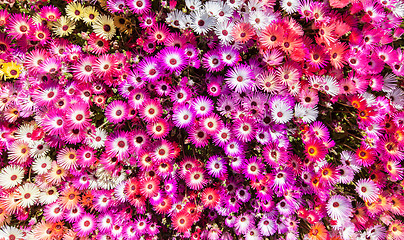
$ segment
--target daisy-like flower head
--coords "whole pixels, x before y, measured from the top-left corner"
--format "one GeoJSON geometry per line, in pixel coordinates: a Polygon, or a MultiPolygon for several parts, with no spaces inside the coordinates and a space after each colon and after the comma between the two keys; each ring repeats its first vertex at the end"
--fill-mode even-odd
{"type": "Polygon", "coordinates": [[[66,14],[70,19],[74,21],[78,21],[82,19],[83,17],[83,15],[84,9],[82,4],[78,2],[72,2],[67,5],[65,11],[66,9],[66,14]]]}
{"type": "Polygon", "coordinates": [[[10,16],[7,21],[6,28],[7,26],[7,33],[13,37],[14,38],[19,39],[23,37],[28,35],[33,23],[32,19],[28,16],[24,14],[19,14],[15,13],[10,16]]]}
{"type": "Polygon", "coordinates": [[[21,230],[15,227],[11,226],[4,225],[0,230],[0,238],[3,239],[15,239],[17,240],[24,239],[26,233],[21,229],[21,230]]]}
{"type": "Polygon", "coordinates": [[[109,121],[115,124],[116,124],[125,120],[127,116],[128,112],[127,110],[128,110],[127,104],[125,102],[118,100],[114,100],[116,101],[113,101],[107,106],[105,111],[105,115],[108,120],[109,121]]]}
{"type": "Polygon", "coordinates": [[[42,106],[46,106],[48,107],[55,103],[58,99],[62,97],[63,95],[62,91],[58,85],[51,81],[50,81],[40,85],[33,93],[32,95],[33,99],[38,105],[42,106]]]}
{"type": "Polygon", "coordinates": [[[110,48],[110,46],[109,41],[103,38],[98,36],[94,33],[92,33],[89,35],[88,44],[90,46],[89,51],[95,54],[99,55],[107,52],[110,48]]]}
{"type": "Polygon", "coordinates": [[[235,66],[241,59],[239,52],[235,49],[229,46],[228,46],[220,49],[221,60],[222,60],[225,65],[230,66],[235,66]]]}
{"type": "Polygon", "coordinates": [[[106,6],[109,11],[113,13],[123,13],[126,7],[126,5],[125,0],[107,0],[107,4],[106,6]]]}
{"type": "Polygon", "coordinates": [[[95,58],[90,56],[87,56],[87,57],[80,59],[76,63],[73,67],[74,77],[80,81],[85,82],[92,82],[93,78],[93,65],[95,61],[95,58]]]}
{"type": "Polygon", "coordinates": [[[192,102],[192,106],[197,116],[199,116],[203,117],[208,115],[212,112],[213,108],[213,103],[211,99],[205,96],[199,96],[195,98],[194,98],[192,102]]]}
{"type": "Polygon", "coordinates": [[[348,49],[348,47],[345,43],[337,42],[336,43],[332,43],[330,46],[329,54],[330,56],[330,61],[331,65],[337,69],[341,69],[346,63],[345,59],[347,58],[345,56],[348,49]]]}
{"type": "Polygon", "coordinates": [[[140,190],[141,194],[148,198],[155,196],[155,194],[157,194],[159,190],[159,180],[156,178],[151,178],[147,177],[149,178],[145,178],[140,181],[140,190]]]}
{"type": "Polygon", "coordinates": [[[147,131],[149,135],[156,139],[161,139],[167,136],[171,129],[170,129],[171,127],[167,121],[163,119],[159,119],[159,120],[152,124],[147,125],[147,131]]]}
{"type": "Polygon", "coordinates": [[[231,35],[232,35],[234,40],[242,44],[246,43],[249,40],[255,35],[255,29],[248,23],[243,23],[243,22],[235,25],[232,30],[231,35]]]}
{"type": "Polygon", "coordinates": [[[114,55],[107,54],[103,54],[96,59],[93,65],[93,69],[94,75],[95,76],[101,79],[106,79],[104,78],[110,77],[116,72],[117,64],[117,60],[114,55]]]}
{"type": "Polygon", "coordinates": [[[232,139],[226,144],[224,149],[226,154],[230,156],[235,157],[239,156],[243,153],[244,149],[244,144],[239,141],[235,139],[232,139]]]}
{"type": "Polygon", "coordinates": [[[96,159],[95,153],[94,149],[84,145],[78,149],[77,152],[77,164],[81,166],[82,167],[86,167],[90,166],[95,163],[96,159]]]}
{"type": "Polygon", "coordinates": [[[251,118],[245,117],[241,119],[240,118],[235,120],[233,127],[234,134],[238,140],[242,141],[243,142],[249,142],[253,139],[254,139],[256,132],[257,129],[255,124],[253,123],[253,119],[251,118]]]}
{"type": "Polygon", "coordinates": [[[293,174],[288,167],[283,170],[280,170],[273,172],[273,178],[271,186],[272,188],[278,196],[280,196],[284,194],[289,188],[289,187],[293,185],[295,181],[294,178],[293,174]]]}
{"type": "Polygon", "coordinates": [[[105,15],[99,15],[96,19],[92,25],[93,29],[95,34],[105,39],[110,40],[113,38],[116,32],[116,26],[115,26],[113,18],[110,17],[105,15]]]}
{"type": "Polygon", "coordinates": [[[165,48],[159,52],[158,57],[159,61],[161,65],[164,70],[168,70],[170,73],[182,71],[185,67],[187,63],[186,61],[186,57],[183,51],[184,50],[179,49],[175,47],[167,47],[165,48]]]}
{"type": "Polygon", "coordinates": [[[184,233],[188,231],[192,226],[193,222],[191,216],[185,211],[180,211],[180,212],[174,215],[172,219],[172,222],[174,229],[181,233],[184,233]]]}
{"type": "Polygon", "coordinates": [[[227,176],[227,167],[223,158],[219,156],[215,155],[213,156],[211,156],[206,164],[206,167],[208,171],[208,174],[214,177],[222,179],[227,176]]]}
{"type": "Polygon", "coordinates": [[[90,25],[94,23],[99,15],[100,15],[99,13],[94,6],[88,6],[84,8],[82,14],[83,21],[88,25],[90,25]]]}
{"type": "Polygon", "coordinates": [[[73,21],[68,18],[64,16],[62,16],[54,22],[51,23],[51,26],[53,31],[56,35],[60,37],[64,37],[70,35],[76,27],[74,21],[73,21]]]}
{"type": "Polygon", "coordinates": [[[42,126],[43,129],[51,135],[62,135],[66,130],[66,128],[68,123],[63,111],[59,110],[51,110],[47,115],[45,119],[43,119],[42,126]]]}
{"type": "Polygon", "coordinates": [[[264,215],[261,219],[258,224],[258,229],[259,227],[260,233],[264,236],[269,236],[274,235],[277,229],[277,224],[275,220],[273,219],[268,215],[264,215]]]}
{"type": "Polygon", "coordinates": [[[194,112],[189,105],[182,105],[174,109],[175,110],[172,117],[173,121],[175,125],[176,126],[180,128],[186,128],[190,126],[194,121],[195,114],[194,112]]]}
{"type": "Polygon", "coordinates": [[[150,33],[151,37],[151,39],[155,41],[159,44],[163,43],[166,39],[170,33],[170,32],[166,24],[162,23],[158,23],[160,24],[156,24],[152,29],[150,33]]]}
{"type": "Polygon", "coordinates": [[[130,10],[131,10],[138,14],[142,14],[146,13],[150,10],[151,6],[151,2],[148,0],[126,0],[126,3],[130,10]]]}
{"type": "Polygon", "coordinates": [[[187,172],[187,173],[185,176],[186,185],[191,189],[194,190],[200,190],[206,185],[207,181],[203,168],[194,168],[187,172]]]}
{"type": "Polygon", "coordinates": [[[357,181],[356,186],[356,190],[358,194],[364,201],[372,203],[377,200],[377,196],[378,196],[380,190],[377,186],[372,180],[366,179],[361,179],[357,181]]]}
{"type": "Polygon", "coordinates": [[[39,14],[41,18],[43,18],[47,20],[48,21],[55,21],[60,18],[61,14],[58,8],[54,6],[46,6],[42,7],[39,14]]]}
{"type": "Polygon", "coordinates": [[[161,68],[158,63],[158,61],[156,58],[152,57],[146,57],[140,62],[137,68],[138,69],[141,76],[142,77],[151,82],[155,82],[160,78],[161,72],[161,68]]]}
{"type": "Polygon", "coordinates": [[[307,157],[310,161],[320,161],[325,158],[325,157],[328,152],[328,151],[324,144],[318,140],[314,139],[310,139],[306,144],[305,142],[305,153],[307,157]]]}
{"type": "Polygon", "coordinates": [[[356,159],[356,162],[361,166],[366,167],[370,166],[375,162],[376,158],[376,153],[374,149],[368,147],[367,145],[363,144],[358,148],[355,155],[356,159]]]}
{"type": "Polygon", "coordinates": [[[205,54],[204,55],[202,61],[203,66],[210,72],[216,72],[221,71],[224,67],[224,65],[220,57],[220,55],[217,50],[213,50],[209,51],[205,54]]]}
{"type": "Polygon", "coordinates": [[[239,93],[245,92],[247,90],[251,90],[253,86],[254,82],[253,80],[254,76],[253,72],[249,66],[247,65],[241,64],[228,70],[226,74],[226,83],[229,87],[230,88],[236,92],[239,93]]]}
{"type": "Polygon", "coordinates": [[[90,112],[87,105],[83,103],[76,103],[72,105],[71,105],[69,110],[68,110],[66,114],[67,124],[69,127],[73,127],[73,128],[82,130],[86,128],[90,125],[91,121],[90,116],[90,112]]]}
{"type": "Polygon", "coordinates": [[[293,116],[293,111],[294,103],[289,101],[285,98],[279,97],[275,97],[271,99],[270,104],[271,109],[270,110],[272,119],[277,123],[279,123],[283,124],[289,121],[293,116]]]}
{"type": "Polygon", "coordinates": [[[276,24],[269,24],[261,33],[260,41],[263,46],[270,49],[273,48],[277,47],[281,45],[284,37],[284,30],[280,25],[276,24]]]}
{"type": "Polygon", "coordinates": [[[215,208],[219,203],[221,199],[221,198],[220,194],[218,190],[213,188],[206,188],[202,193],[202,195],[201,200],[204,206],[211,209],[215,208]]]}
{"type": "Polygon", "coordinates": [[[74,223],[74,228],[76,233],[77,231],[77,235],[83,237],[91,235],[94,230],[95,230],[97,226],[96,221],[94,216],[88,213],[84,213],[78,221],[74,223]]]}
{"type": "Polygon", "coordinates": [[[214,25],[216,22],[215,18],[211,17],[205,10],[201,9],[201,10],[191,12],[191,16],[190,14],[192,21],[190,27],[198,34],[205,34],[214,27],[214,25]]]}
{"type": "Polygon", "coordinates": [[[38,24],[35,25],[34,24],[30,30],[29,37],[30,40],[35,42],[38,41],[40,45],[44,45],[48,41],[50,37],[50,33],[48,29],[44,25],[38,24]]]}
{"type": "Polygon", "coordinates": [[[326,206],[328,215],[333,219],[338,220],[344,220],[349,219],[352,215],[352,206],[351,201],[346,198],[346,197],[339,195],[333,195],[328,201],[326,206]]]}
{"type": "Polygon", "coordinates": [[[163,161],[170,161],[175,157],[174,153],[174,149],[172,144],[170,142],[163,139],[154,143],[154,146],[151,153],[151,157],[154,158],[152,159],[158,163],[159,163],[163,161]]]}
{"type": "Polygon", "coordinates": [[[191,142],[198,148],[208,145],[209,141],[208,141],[210,137],[206,131],[202,128],[198,126],[195,125],[191,127],[191,128],[189,131],[189,137],[191,142]]]}
{"type": "Polygon", "coordinates": [[[145,121],[148,123],[152,123],[157,121],[161,116],[163,111],[160,103],[157,99],[151,100],[153,99],[149,99],[143,102],[141,110],[139,111],[140,115],[143,119],[145,121]]]}
{"type": "Polygon", "coordinates": [[[381,158],[384,162],[384,160],[391,159],[395,161],[398,161],[403,158],[404,154],[400,148],[398,141],[393,137],[390,135],[386,135],[381,137],[377,143],[376,143],[378,147],[375,149],[382,155],[378,158],[381,158]]]}
{"type": "Polygon", "coordinates": [[[58,165],[66,170],[69,170],[77,167],[77,153],[75,149],[69,148],[64,148],[58,152],[57,159],[57,161],[58,165]]]}
{"type": "Polygon", "coordinates": [[[15,165],[8,165],[1,170],[0,175],[0,186],[7,189],[12,188],[20,184],[21,184],[22,181],[24,177],[24,170],[21,166],[15,165]]]}
{"type": "Polygon", "coordinates": [[[256,157],[254,157],[247,159],[247,160],[244,164],[244,170],[243,172],[247,179],[254,181],[258,179],[262,178],[262,172],[265,170],[264,165],[262,162],[262,159],[260,159],[256,157]]]}
{"type": "Polygon", "coordinates": [[[22,166],[27,166],[30,162],[31,164],[30,153],[31,148],[30,148],[28,143],[22,140],[16,140],[9,146],[8,157],[10,161],[10,162],[15,163],[22,166]]]}
{"type": "Polygon", "coordinates": [[[323,223],[320,221],[311,226],[310,232],[308,234],[308,238],[311,240],[324,240],[329,238],[329,234],[323,223]]]}
{"type": "Polygon", "coordinates": [[[324,141],[328,139],[329,139],[330,135],[328,130],[326,126],[321,122],[320,121],[316,121],[311,124],[309,129],[312,134],[318,139],[324,141]]]}
{"type": "Polygon", "coordinates": [[[220,129],[223,127],[223,123],[218,115],[213,113],[208,116],[201,119],[201,127],[209,134],[213,135],[220,131],[220,129]]]}
{"type": "Polygon", "coordinates": [[[251,227],[252,223],[253,225],[253,221],[254,221],[252,216],[247,214],[242,214],[244,215],[240,215],[235,222],[234,228],[235,227],[237,233],[240,234],[244,234],[248,232],[251,227]]]}
{"type": "Polygon", "coordinates": [[[130,143],[128,133],[123,131],[116,131],[107,137],[107,141],[105,143],[105,149],[107,154],[112,157],[117,157],[118,161],[121,161],[126,158],[129,157],[130,153],[130,143]]]}

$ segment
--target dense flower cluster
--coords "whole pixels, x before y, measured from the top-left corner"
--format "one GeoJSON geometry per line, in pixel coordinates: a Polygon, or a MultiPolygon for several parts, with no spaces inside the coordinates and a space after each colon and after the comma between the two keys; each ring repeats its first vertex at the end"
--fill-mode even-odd
{"type": "Polygon", "coordinates": [[[341,239],[404,240],[404,101],[403,2],[398,0],[281,0],[171,1],[147,0],[100,0],[96,2],[78,1],[37,1],[2,2],[0,14],[0,148],[2,161],[0,167],[0,239],[48,240],[89,239],[283,239],[336,240],[341,239]]]}

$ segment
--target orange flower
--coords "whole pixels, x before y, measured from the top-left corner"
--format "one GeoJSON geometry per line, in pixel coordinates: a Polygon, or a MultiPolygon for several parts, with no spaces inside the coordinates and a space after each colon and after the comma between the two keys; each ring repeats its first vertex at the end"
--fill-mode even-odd
{"type": "Polygon", "coordinates": [[[323,224],[324,223],[318,222],[311,228],[309,233],[308,234],[309,239],[312,240],[325,240],[329,239],[329,237],[328,232],[323,224]]]}
{"type": "Polygon", "coordinates": [[[234,26],[231,33],[233,37],[236,42],[245,43],[249,40],[255,35],[255,31],[253,27],[248,23],[238,23],[238,24],[234,26]]]}
{"type": "Polygon", "coordinates": [[[71,187],[66,189],[61,193],[60,202],[63,207],[67,209],[72,209],[72,208],[77,206],[80,200],[80,192],[75,189],[76,188],[71,187]]]}

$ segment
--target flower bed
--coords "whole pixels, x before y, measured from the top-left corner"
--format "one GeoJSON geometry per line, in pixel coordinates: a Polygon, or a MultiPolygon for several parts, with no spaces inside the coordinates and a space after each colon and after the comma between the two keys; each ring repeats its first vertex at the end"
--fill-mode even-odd
{"type": "Polygon", "coordinates": [[[404,191],[402,162],[404,158],[404,74],[403,29],[404,3],[398,0],[363,1],[347,0],[314,1],[283,0],[175,1],[140,0],[61,1],[10,1],[0,4],[0,146],[0,239],[129,239],[288,239],[332,240],[343,239],[404,240],[404,191]]]}

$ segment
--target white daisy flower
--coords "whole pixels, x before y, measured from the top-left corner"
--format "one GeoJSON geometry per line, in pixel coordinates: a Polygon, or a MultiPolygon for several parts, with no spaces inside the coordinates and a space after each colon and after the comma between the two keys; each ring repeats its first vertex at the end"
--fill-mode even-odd
{"type": "Polygon", "coordinates": [[[58,200],[59,196],[59,192],[57,191],[56,187],[52,186],[52,187],[45,189],[42,190],[39,195],[39,202],[42,204],[50,204],[58,200]]]}
{"type": "Polygon", "coordinates": [[[46,141],[40,140],[36,141],[31,142],[33,143],[29,143],[29,147],[31,148],[30,152],[30,156],[33,158],[36,158],[44,156],[48,153],[50,149],[49,145],[44,142],[46,141]]]}
{"type": "Polygon", "coordinates": [[[295,106],[295,117],[297,118],[301,118],[303,122],[308,123],[314,122],[317,118],[318,117],[318,113],[317,106],[313,107],[315,108],[308,109],[304,107],[301,103],[297,103],[295,106]]]}
{"type": "Polygon", "coordinates": [[[18,194],[18,205],[24,208],[33,206],[38,200],[40,195],[40,191],[38,187],[33,183],[27,183],[17,188],[16,192],[17,190],[18,194]]]}
{"type": "Polygon", "coordinates": [[[386,95],[386,97],[390,99],[390,102],[392,106],[398,110],[402,110],[404,106],[404,92],[402,89],[398,88],[394,88],[393,90],[386,95]]]}
{"type": "Polygon", "coordinates": [[[323,90],[328,94],[332,96],[335,96],[339,94],[339,85],[335,77],[329,76],[325,76],[324,79],[324,84],[322,87],[323,90]]]}
{"type": "Polygon", "coordinates": [[[215,23],[216,23],[215,19],[207,14],[206,11],[202,10],[198,11],[195,11],[190,14],[192,20],[191,25],[190,27],[198,34],[205,34],[214,27],[215,23]]]}
{"type": "Polygon", "coordinates": [[[198,0],[185,0],[185,3],[188,9],[190,9],[192,11],[197,11],[201,9],[202,7],[202,2],[198,0]]]}
{"type": "Polygon", "coordinates": [[[271,110],[271,116],[273,120],[277,123],[279,123],[283,124],[287,122],[292,119],[293,115],[293,110],[290,105],[282,101],[281,100],[278,104],[274,104],[271,110]]]}
{"type": "Polygon", "coordinates": [[[356,184],[356,190],[358,194],[363,200],[371,203],[377,200],[378,195],[380,190],[377,186],[372,180],[366,179],[360,179],[356,184]]]}
{"type": "Polygon", "coordinates": [[[289,14],[291,14],[297,12],[297,11],[300,6],[300,1],[298,0],[282,0],[281,3],[281,8],[286,12],[289,14]]]}
{"type": "Polygon", "coordinates": [[[249,22],[255,29],[260,30],[265,29],[268,25],[269,22],[268,19],[267,15],[262,11],[255,11],[250,14],[249,15],[248,20],[249,22]]]}
{"type": "Polygon", "coordinates": [[[333,195],[328,201],[326,206],[328,215],[333,219],[341,220],[342,219],[348,219],[351,217],[352,213],[352,207],[351,203],[346,197],[339,195],[333,195]]]}
{"type": "Polygon", "coordinates": [[[8,165],[1,170],[0,175],[0,186],[1,186],[7,189],[10,188],[14,187],[21,183],[24,177],[24,168],[21,167],[17,165],[8,165]]]}
{"type": "Polygon", "coordinates": [[[185,13],[181,11],[176,9],[177,10],[171,11],[171,12],[167,14],[166,23],[175,28],[180,28],[181,26],[181,21],[184,21],[185,15],[185,13]]]}
{"type": "Polygon", "coordinates": [[[0,239],[8,239],[12,240],[12,239],[16,240],[20,240],[25,239],[24,236],[23,232],[15,227],[6,225],[0,229],[0,239]]]}
{"type": "Polygon", "coordinates": [[[216,25],[215,32],[221,43],[223,45],[227,46],[234,40],[232,35],[231,34],[232,30],[235,24],[230,21],[225,21],[223,22],[218,22],[216,25]]]}
{"type": "Polygon", "coordinates": [[[48,156],[43,156],[36,158],[33,163],[32,167],[32,171],[37,174],[44,174],[48,172],[48,170],[50,170],[52,166],[52,161],[50,157],[48,156]]]}

